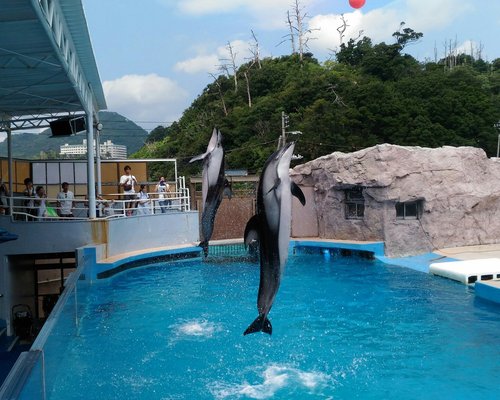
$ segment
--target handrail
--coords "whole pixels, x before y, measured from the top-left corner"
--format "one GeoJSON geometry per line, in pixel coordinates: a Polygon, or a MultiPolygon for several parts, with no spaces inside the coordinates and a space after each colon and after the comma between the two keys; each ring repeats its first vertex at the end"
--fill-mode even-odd
{"type": "MultiPolygon", "coordinates": [[[[190,211],[189,188],[182,188],[175,192],[169,192],[167,196],[163,199],[159,197],[159,193],[155,192],[148,193],[149,198],[146,207],[139,206],[140,198],[126,200],[122,199],[125,195],[121,193],[106,194],[107,199],[100,199],[96,201],[98,219],[106,219],[129,216],[127,212],[127,204],[132,205],[128,207],[132,214],[137,216],[158,214],[175,211],[190,211]]],[[[33,215],[29,213],[29,208],[24,204],[28,200],[40,200],[23,196],[11,196],[7,198],[11,207],[12,212],[11,216],[14,221],[61,221],[84,220],[88,220],[88,200],[75,198],[73,201],[74,206],[72,209],[73,217],[61,216],[57,215],[58,207],[57,208],[58,198],[43,198],[45,205],[48,209],[44,216],[33,215]]],[[[40,208],[35,205],[31,210],[36,210],[40,208]]]]}

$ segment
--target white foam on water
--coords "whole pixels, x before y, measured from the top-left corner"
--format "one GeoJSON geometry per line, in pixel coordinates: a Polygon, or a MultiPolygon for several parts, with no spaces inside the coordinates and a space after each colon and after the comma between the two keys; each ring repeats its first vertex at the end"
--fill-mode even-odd
{"type": "Polygon", "coordinates": [[[240,384],[231,384],[219,382],[213,383],[209,389],[216,399],[224,399],[228,397],[235,397],[248,398],[260,400],[274,397],[277,392],[289,386],[300,386],[305,388],[310,391],[326,385],[330,381],[330,377],[324,373],[313,371],[302,371],[296,368],[290,366],[273,364],[268,366],[261,372],[262,382],[253,384],[246,381],[240,384]]]}
{"type": "Polygon", "coordinates": [[[184,337],[211,338],[216,333],[221,331],[223,329],[214,323],[206,320],[196,319],[192,320],[184,321],[171,326],[175,333],[177,339],[184,337]]]}

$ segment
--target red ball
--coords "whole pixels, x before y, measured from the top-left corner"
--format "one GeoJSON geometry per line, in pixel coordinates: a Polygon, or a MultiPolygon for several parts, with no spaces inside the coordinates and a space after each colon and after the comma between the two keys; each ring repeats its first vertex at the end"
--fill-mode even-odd
{"type": "Polygon", "coordinates": [[[350,6],[356,9],[358,9],[364,6],[365,4],[365,0],[349,0],[349,2],[350,6]]]}

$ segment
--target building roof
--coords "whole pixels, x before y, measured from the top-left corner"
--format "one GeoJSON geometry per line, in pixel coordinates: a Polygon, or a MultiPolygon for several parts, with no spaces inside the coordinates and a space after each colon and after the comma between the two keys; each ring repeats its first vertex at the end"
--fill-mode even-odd
{"type": "Polygon", "coordinates": [[[14,117],[84,111],[98,111],[107,107],[92,48],[81,0],[0,0],[0,121],[14,117]]]}

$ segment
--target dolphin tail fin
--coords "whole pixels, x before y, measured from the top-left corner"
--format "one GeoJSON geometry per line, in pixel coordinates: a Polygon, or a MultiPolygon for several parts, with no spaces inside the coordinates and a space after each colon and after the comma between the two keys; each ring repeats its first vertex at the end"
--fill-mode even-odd
{"type": "Polygon", "coordinates": [[[203,251],[205,258],[208,256],[208,241],[206,240],[204,240],[199,243],[198,247],[200,247],[204,250],[203,251]]]}
{"type": "Polygon", "coordinates": [[[271,323],[265,314],[260,314],[245,331],[244,334],[245,335],[262,331],[262,332],[266,333],[270,335],[272,334],[272,327],[271,323]]]}

